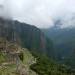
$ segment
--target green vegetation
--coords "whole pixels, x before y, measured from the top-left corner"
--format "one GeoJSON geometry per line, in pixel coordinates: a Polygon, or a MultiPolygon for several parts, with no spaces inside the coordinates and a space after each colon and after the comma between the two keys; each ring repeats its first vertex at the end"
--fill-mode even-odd
{"type": "Polygon", "coordinates": [[[12,64],[13,65],[2,66],[4,67],[0,68],[0,75],[18,75],[15,70],[16,69],[16,65],[12,64]]]}
{"type": "MultiPolygon", "coordinates": [[[[52,39],[53,44],[54,46],[54,50],[55,54],[54,55],[57,61],[65,64],[72,67],[73,68],[75,68],[75,27],[71,28],[65,28],[63,29],[59,28],[59,24],[61,22],[62,23],[60,19],[58,23],[58,20],[56,26],[52,27],[54,28],[45,29],[47,30],[42,30],[45,34],[47,36],[51,39],[52,39]],[[56,27],[57,25],[58,27],[56,27]]],[[[53,56],[53,55],[52,54],[52,56],[53,56]]]]}
{"type": "Polygon", "coordinates": [[[70,68],[65,65],[62,65],[58,64],[54,61],[49,59],[48,57],[44,56],[40,56],[38,57],[37,58],[37,62],[35,64],[31,65],[31,69],[38,73],[40,75],[69,75],[73,74],[73,73],[70,68]]]}
{"type": "MultiPolygon", "coordinates": [[[[26,65],[26,69],[29,69],[29,75],[36,75],[37,72],[38,74],[39,75],[71,75],[72,73],[71,69],[64,65],[60,65],[56,63],[56,62],[49,58],[44,55],[39,55],[38,57],[38,54],[34,55],[34,58],[32,55],[27,49],[22,49],[24,50],[23,54],[24,58],[23,56],[23,61],[20,61],[21,65],[24,64],[22,65],[26,65]],[[34,60],[36,63],[33,63],[34,60]],[[36,62],[35,60],[36,57],[36,62]]],[[[9,64],[5,66],[4,65],[1,69],[0,67],[0,75],[18,75],[20,74],[16,73],[16,66],[17,68],[16,64],[9,64]]],[[[1,58],[3,59],[4,56],[2,54],[1,58]]]]}
{"type": "MultiPolygon", "coordinates": [[[[62,35],[61,37],[60,32],[58,29],[59,34],[58,35],[56,34],[57,32],[56,30],[51,34],[53,39],[54,39],[54,43],[53,45],[53,41],[49,40],[51,39],[45,37],[45,36],[42,31],[34,26],[29,25],[24,23],[21,23],[17,21],[10,21],[6,20],[6,21],[0,18],[0,25],[1,25],[0,29],[0,33],[1,37],[6,38],[5,41],[4,39],[2,40],[0,42],[0,66],[1,64],[0,69],[0,75],[17,75],[16,70],[17,67],[21,67],[20,68],[19,72],[23,70],[23,68],[25,73],[25,71],[29,73],[29,74],[26,75],[37,75],[36,73],[38,73],[38,75],[71,75],[75,75],[75,70],[72,70],[70,67],[66,66],[66,65],[70,65],[75,66],[74,64],[75,62],[75,53],[74,51],[75,47],[73,41],[74,43],[75,39],[72,38],[73,36],[71,38],[67,39],[67,36],[68,36],[73,33],[69,33],[67,34],[69,35],[65,35],[68,33],[66,33],[63,37],[62,35]],[[55,62],[52,58],[56,58],[62,62],[61,60],[62,56],[64,59],[64,55],[66,57],[70,56],[73,58],[67,59],[66,64],[65,66],[64,64],[62,65],[55,62]],[[6,61],[7,57],[9,59],[20,61],[14,64],[7,62],[6,61]],[[10,43],[14,42],[23,47],[24,47],[23,52],[20,52],[21,48],[13,43],[13,44],[10,43]],[[6,45],[6,39],[9,41],[12,41],[9,43],[8,41],[9,46],[9,47],[10,48],[6,49],[5,43],[6,45]],[[1,52],[6,52],[5,49],[8,50],[7,52],[11,54],[9,56],[9,54],[7,55],[4,53],[1,52]],[[5,64],[7,65],[2,65],[2,63],[5,64]],[[66,38],[64,41],[65,36],[66,38]],[[62,37],[61,38],[61,39],[58,38],[62,37]],[[28,51],[29,49],[30,51],[30,52],[28,51]],[[19,48],[19,52],[18,50],[19,48]],[[54,50],[55,48],[55,52],[54,50]],[[14,58],[15,56],[15,60],[14,58]],[[4,40],[4,43],[3,41],[4,40]],[[61,43],[62,42],[64,43],[61,43]],[[26,48],[28,49],[25,49],[26,48]],[[18,54],[20,55],[17,55],[18,54]],[[20,63],[20,66],[19,65],[20,63]]],[[[63,35],[65,32],[67,31],[63,32],[63,35]]],[[[75,29],[74,30],[75,32],[75,29]]],[[[48,32],[49,34],[49,31],[48,32]]],[[[50,35],[49,36],[50,38],[50,35]]]]}
{"type": "MultiPolygon", "coordinates": [[[[29,73],[26,75],[38,75],[36,74],[41,75],[68,75],[75,74],[73,70],[72,70],[68,67],[65,65],[61,65],[52,60],[52,58],[48,58],[46,55],[42,54],[42,56],[39,52],[39,54],[35,52],[32,52],[32,55],[27,49],[23,48],[20,48],[17,44],[9,43],[10,44],[7,48],[8,50],[7,54],[5,51],[7,51],[3,48],[1,47],[5,47],[3,46],[0,47],[4,50],[4,51],[0,53],[0,60],[1,58],[0,62],[1,66],[0,67],[0,74],[3,75],[20,75],[20,74],[22,71],[23,69],[25,73],[29,73]],[[19,60],[17,64],[14,60],[12,60],[7,62],[6,59],[7,61],[7,56],[8,52],[11,53],[11,56],[14,52],[15,56],[16,59],[17,55],[16,57],[17,53],[20,54],[18,56],[20,60],[19,60]],[[16,63],[12,63],[12,61],[14,62],[16,63]]],[[[16,62],[18,60],[17,58],[16,62]]],[[[14,56],[13,57],[14,59],[14,56]]]]}
{"type": "MultiPolygon", "coordinates": [[[[15,64],[17,63],[12,64],[14,63],[7,62],[7,55],[3,53],[0,53],[0,75],[18,75],[20,74],[16,72],[17,65],[15,64]]],[[[26,70],[28,69],[29,74],[27,75],[35,75],[37,74],[28,67],[30,67],[30,63],[31,65],[34,60],[34,57],[32,55],[27,49],[23,48],[24,51],[22,52],[21,53],[19,57],[20,57],[20,59],[19,63],[20,63],[19,67],[21,68],[22,65],[24,65],[26,70]],[[23,58],[22,59],[22,57],[23,57],[23,58]]]]}
{"type": "Polygon", "coordinates": [[[6,57],[7,59],[6,55],[1,52],[0,53],[0,64],[6,61],[6,57]]]}

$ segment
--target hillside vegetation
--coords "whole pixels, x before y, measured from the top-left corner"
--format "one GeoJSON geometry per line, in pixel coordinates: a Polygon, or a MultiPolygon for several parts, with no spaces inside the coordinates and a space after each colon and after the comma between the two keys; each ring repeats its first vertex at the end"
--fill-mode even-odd
{"type": "Polygon", "coordinates": [[[10,62],[6,62],[6,58],[5,60],[6,55],[5,58],[1,53],[0,56],[0,62],[1,60],[0,64],[1,62],[0,71],[0,75],[22,75],[20,74],[23,70],[24,67],[24,71],[26,71],[23,73],[26,73],[28,75],[38,75],[36,73],[29,68],[32,63],[33,63],[34,59],[34,58],[30,52],[26,49],[23,50],[26,50],[22,53],[24,53],[24,57],[23,62],[21,60],[19,66],[20,71],[18,72],[16,71],[17,65],[13,63],[11,64],[10,62]],[[22,67],[22,66],[23,66],[23,67],[22,67]]]}
{"type": "Polygon", "coordinates": [[[73,70],[69,67],[64,64],[62,65],[63,64],[58,64],[57,62],[53,60],[54,56],[54,50],[53,46],[54,48],[52,41],[46,37],[45,36],[41,30],[33,26],[27,25],[29,24],[21,23],[17,21],[3,20],[5,19],[0,18],[0,75],[75,75],[75,70],[73,70]]]}
{"type": "Polygon", "coordinates": [[[16,43],[13,44],[9,42],[5,41],[4,43],[2,40],[4,38],[0,38],[1,39],[0,42],[0,75],[23,75],[21,74],[28,75],[37,75],[35,72],[30,69],[30,65],[36,62],[34,57],[32,55],[28,50],[24,48],[20,48],[20,46],[15,44],[16,43]],[[8,50],[10,47],[10,51],[8,50]],[[4,44],[5,43],[7,44],[4,44]],[[7,48],[4,48],[5,47],[7,48]]]}
{"type": "MultiPolygon", "coordinates": [[[[71,28],[66,28],[62,29],[58,27],[53,26],[55,27],[44,30],[43,31],[47,37],[48,36],[51,40],[52,39],[54,47],[55,55],[56,60],[57,60],[62,63],[66,63],[66,65],[71,66],[73,68],[75,68],[75,57],[74,59],[75,55],[75,27],[71,28]]],[[[59,25],[59,21],[58,23],[55,25],[59,25]]],[[[61,21],[60,20],[60,22],[61,22],[61,21]]]]}
{"type": "Polygon", "coordinates": [[[55,61],[54,60],[49,58],[44,55],[42,56],[43,55],[37,56],[35,54],[35,56],[37,59],[36,63],[32,64],[30,67],[31,69],[40,75],[75,75],[75,70],[73,70],[69,67],[64,64],[59,64],[55,61]]]}

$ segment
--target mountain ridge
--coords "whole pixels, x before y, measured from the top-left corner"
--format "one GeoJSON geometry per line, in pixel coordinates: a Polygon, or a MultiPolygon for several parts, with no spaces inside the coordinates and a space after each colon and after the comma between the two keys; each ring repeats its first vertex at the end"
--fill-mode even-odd
{"type": "MultiPolygon", "coordinates": [[[[47,54],[51,52],[51,49],[53,49],[52,46],[53,45],[52,42],[53,41],[47,41],[47,39],[48,39],[40,29],[34,26],[24,23],[22,23],[18,21],[9,20],[5,20],[1,18],[0,19],[0,37],[5,37],[8,41],[15,42],[16,42],[24,47],[29,49],[30,51],[36,53],[34,52],[39,52],[37,53],[41,54],[39,53],[44,54],[42,53],[47,54]],[[51,45],[50,47],[46,45],[49,44],[51,45]]],[[[49,54],[48,56],[50,56],[49,54]]]]}
{"type": "MultiPolygon", "coordinates": [[[[57,55],[55,55],[57,60],[64,62],[65,62],[66,59],[66,62],[68,58],[69,59],[68,62],[71,67],[71,64],[73,68],[75,66],[73,62],[72,64],[73,60],[74,62],[75,60],[73,57],[74,57],[75,45],[75,29],[74,25],[75,23],[71,23],[74,24],[72,26],[74,27],[69,27],[63,28],[59,27],[62,26],[62,22],[61,21],[63,20],[59,19],[59,21],[56,21],[55,26],[54,26],[51,28],[46,29],[42,29],[42,30],[48,38],[49,38],[53,41],[54,47],[55,50],[54,50],[56,54],[57,55]],[[72,59],[72,62],[70,63],[69,63],[71,59],[72,59]]],[[[74,20],[75,22],[75,18],[73,17],[72,17],[74,20]]],[[[67,25],[68,27],[68,24],[67,25]]]]}

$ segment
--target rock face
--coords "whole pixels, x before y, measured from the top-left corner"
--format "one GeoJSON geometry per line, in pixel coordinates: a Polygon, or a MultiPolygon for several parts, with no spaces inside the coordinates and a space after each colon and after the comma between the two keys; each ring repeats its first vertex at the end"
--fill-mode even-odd
{"type": "Polygon", "coordinates": [[[25,23],[21,23],[17,21],[10,21],[12,20],[8,21],[10,20],[5,20],[1,18],[0,19],[0,37],[5,37],[8,41],[15,42],[16,42],[24,47],[29,49],[30,50],[34,52],[35,51],[41,53],[48,53],[49,50],[49,53],[51,48],[47,47],[47,43],[46,38],[43,33],[42,33],[40,29],[36,28],[36,27],[25,23]]]}

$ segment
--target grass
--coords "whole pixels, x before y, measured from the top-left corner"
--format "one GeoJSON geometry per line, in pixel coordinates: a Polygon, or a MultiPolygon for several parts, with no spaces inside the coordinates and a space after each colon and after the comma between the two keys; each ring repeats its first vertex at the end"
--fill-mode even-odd
{"type": "Polygon", "coordinates": [[[28,65],[34,60],[34,58],[30,52],[26,49],[25,48],[24,55],[24,59],[23,64],[28,65]]]}
{"type": "Polygon", "coordinates": [[[16,65],[12,64],[12,65],[5,66],[0,69],[0,75],[16,75],[15,68],[16,70],[16,65]]]}
{"type": "Polygon", "coordinates": [[[0,52],[0,64],[6,61],[6,55],[0,52]]]}
{"type": "Polygon", "coordinates": [[[34,58],[30,52],[26,49],[24,49],[24,59],[23,64],[27,65],[27,69],[28,67],[30,72],[29,71],[29,75],[37,75],[35,72],[30,69],[30,65],[33,63],[34,59],[34,58]]]}

